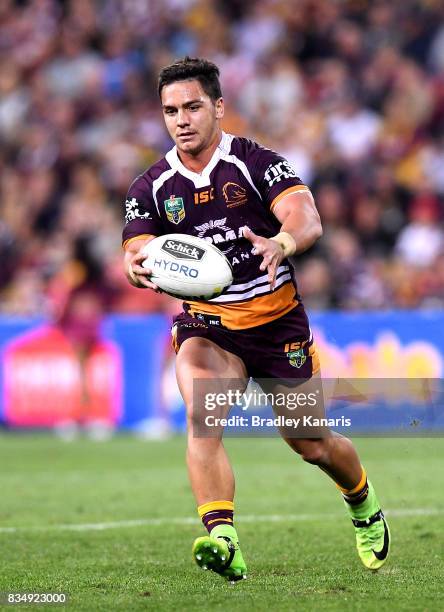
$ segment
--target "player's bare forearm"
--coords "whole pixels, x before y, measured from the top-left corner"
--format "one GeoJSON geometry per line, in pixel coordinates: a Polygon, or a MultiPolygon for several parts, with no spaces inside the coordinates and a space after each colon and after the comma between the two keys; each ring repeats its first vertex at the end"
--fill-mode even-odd
{"type": "Polygon", "coordinates": [[[292,194],[283,199],[273,211],[276,217],[282,224],[280,232],[275,236],[269,239],[257,235],[248,228],[244,229],[244,237],[252,243],[255,253],[264,256],[260,267],[261,272],[267,270],[269,283],[273,289],[275,285],[277,269],[284,258],[300,253],[308,249],[322,234],[322,228],[320,218],[315,206],[311,193],[305,193],[292,194]]]}
{"type": "Polygon", "coordinates": [[[140,288],[149,288],[155,291],[160,291],[158,287],[154,283],[150,282],[149,278],[152,272],[141,265],[146,256],[141,253],[142,249],[156,236],[150,236],[130,241],[125,247],[124,260],[124,269],[125,275],[129,283],[135,287],[140,288]]]}
{"type": "Polygon", "coordinates": [[[275,216],[282,224],[280,233],[284,233],[289,234],[294,241],[292,252],[287,255],[292,255],[302,253],[312,246],[322,235],[322,227],[320,218],[313,199],[312,194],[304,193],[290,195],[279,203],[274,211],[275,216]]]}

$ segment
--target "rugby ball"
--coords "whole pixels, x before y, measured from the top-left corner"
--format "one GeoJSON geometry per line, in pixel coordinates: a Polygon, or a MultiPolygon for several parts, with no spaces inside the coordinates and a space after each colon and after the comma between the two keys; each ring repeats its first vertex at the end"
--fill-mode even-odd
{"type": "Polygon", "coordinates": [[[144,247],[142,252],[146,257],[141,266],[153,271],[150,280],[165,292],[174,297],[185,299],[193,299],[208,300],[219,296],[224,290],[230,286],[233,280],[232,268],[224,254],[216,247],[206,240],[185,234],[177,234],[173,233],[157,237],[151,241],[144,247]]]}

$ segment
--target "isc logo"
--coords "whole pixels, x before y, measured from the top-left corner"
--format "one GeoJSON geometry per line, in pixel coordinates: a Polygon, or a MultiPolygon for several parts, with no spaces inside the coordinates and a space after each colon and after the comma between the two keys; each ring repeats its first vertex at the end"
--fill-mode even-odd
{"type": "Polygon", "coordinates": [[[307,343],[307,340],[300,342],[285,343],[284,352],[287,353],[291,351],[295,351],[300,349],[304,347],[307,343]]]}
{"type": "Polygon", "coordinates": [[[208,203],[209,201],[214,200],[214,187],[211,187],[211,189],[206,190],[194,193],[194,204],[196,205],[208,203]]]}

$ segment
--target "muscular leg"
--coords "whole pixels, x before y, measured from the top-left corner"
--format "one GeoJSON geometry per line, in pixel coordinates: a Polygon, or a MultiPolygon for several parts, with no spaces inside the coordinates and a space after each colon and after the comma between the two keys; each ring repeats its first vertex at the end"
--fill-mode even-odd
{"type": "Polygon", "coordinates": [[[318,466],[332,478],[341,488],[348,489],[353,489],[359,483],[362,473],[362,467],[357,453],[351,441],[337,433],[333,433],[327,437],[319,439],[308,439],[284,438],[288,445],[296,452],[301,455],[304,461],[318,466]]]}
{"type": "MultiPolygon", "coordinates": [[[[230,391],[244,391],[248,381],[244,364],[241,359],[222,349],[212,342],[204,338],[192,337],[183,342],[179,351],[176,362],[176,370],[179,387],[187,409],[188,431],[187,462],[191,486],[197,502],[199,514],[209,534],[196,539],[193,545],[193,556],[197,564],[204,569],[209,569],[232,581],[241,580],[246,577],[247,568],[240,550],[237,533],[233,524],[234,507],[233,502],[235,486],[232,469],[222,442],[223,427],[211,431],[211,437],[198,437],[205,418],[210,413],[205,410],[203,393],[198,394],[194,384],[195,379],[211,379],[211,393],[226,393],[230,391]]],[[[229,409],[228,405],[217,411],[217,417],[226,417],[229,409]]]]}
{"type": "MultiPolygon", "coordinates": [[[[222,442],[222,431],[214,432],[214,437],[195,437],[196,419],[203,418],[203,406],[194,406],[193,389],[193,380],[206,378],[220,379],[220,387],[217,391],[222,392],[227,391],[227,386],[223,379],[237,379],[237,384],[246,386],[248,380],[243,362],[236,356],[222,349],[212,342],[204,338],[194,337],[186,340],[182,345],[177,356],[176,369],[178,384],[187,409],[188,433],[187,456],[187,464],[191,486],[198,506],[214,500],[233,500],[235,487],[234,478],[230,463],[222,442]]],[[[234,383],[230,388],[234,389],[234,383]]]]}
{"type": "MultiPolygon", "coordinates": [[[[306,438],[289,437],[281,430],[281,434],[286,443],[307,462],[318,466],[332,478],[341,488],[349,490],[354,488],[360,481],[362,474],[362,467],[357,453],[351,441],[339,434],[330,431],[326,428],[322,428],[321,437],[306,438]]],[[[299,385],[296,389],[298,393],[308,394],[316,388],[318,383],[321,384],[320,374],[299,385]]],[[[306,414],[319,418],[325,418],[324,407],[322,403],[311,409],[307,409],[306,414]]],[[[279,384],[271,383],[271,390],[275,396],[279,393],[288,393],[292,391],[279,384]]]]}
{"type": "Polygon", "coordinates": [[[363,564],[368,568],[374,570],[379,569],[385,562],[388,556],[390,547],[390,533],[372,484],[367,479],[366,472],[362,467],[357,453],[351,441],[336,433],[326,431],[325,437],[309,439],[286,437],[285,432],[281,432],[284,439],[294,451],[301,455],[304,460],[319,467],[328,474],[341,489],[346,506],[352,519],[355,530],[357,550],[363,564]]]}

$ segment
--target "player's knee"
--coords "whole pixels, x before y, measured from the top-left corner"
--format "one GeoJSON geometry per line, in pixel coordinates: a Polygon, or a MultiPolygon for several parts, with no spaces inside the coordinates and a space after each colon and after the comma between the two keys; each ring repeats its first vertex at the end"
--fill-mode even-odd
{"type": "Polygon", "coordinates": [[[220,441],[223,435],[223,427],[207,420],[210,413],[204,410],[200,404],[196,404],[192,402],[187,402],[186,407],[188,444],[204,439],[212,439],[220,441]]]}
{"type": "Polygon", "coordinates": [[[187,424],[188,432],[191,433],[196,430],[201,422],[202,415],[202,411],[192,401],[186,402],[186,410],[187,424]]]}
{"type": "Polygon", "coordinates": [[[197,437],[191,433],[188,436],[186,454],[187,463],[190,467],[197,464],[210,464],[219,451],[222,444],[222,437],[217,437],[207,438],[197,437]]]}
{"type": "Polygon", "coordinates": [[[295,440],[293,445],[291,444],[292,448],[298,453],[305,462],[315,465],[322,465],[325,461],[326,451],[324,441],[322,440],[295,440]]]}

